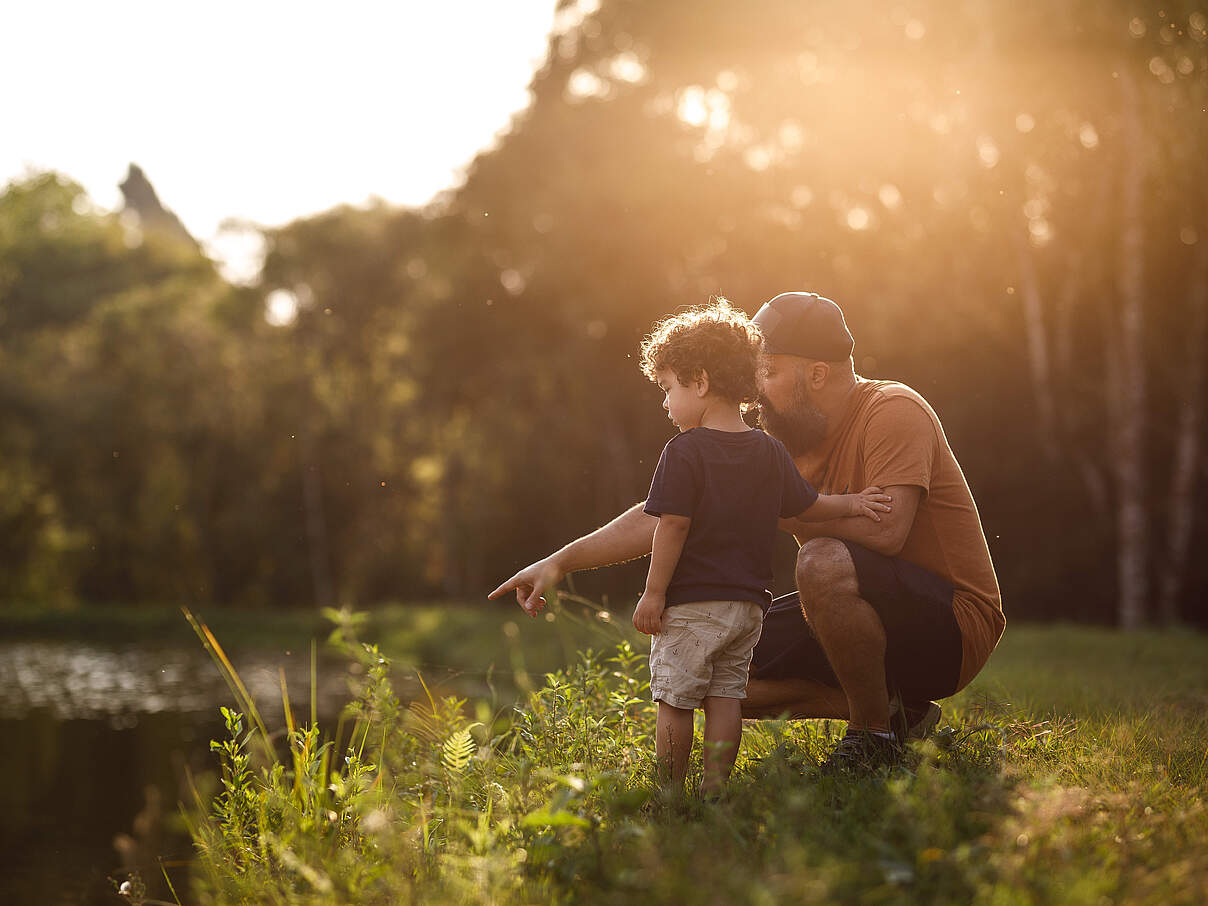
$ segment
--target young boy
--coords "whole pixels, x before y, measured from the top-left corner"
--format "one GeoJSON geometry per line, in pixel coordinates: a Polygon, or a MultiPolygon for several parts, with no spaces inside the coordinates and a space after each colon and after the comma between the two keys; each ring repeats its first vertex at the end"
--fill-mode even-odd
{"type": "Polygon", "coordinates": [[[889,511],[888,497],[875,487],[856,494],[820,496],[801,476],[783,444],[742,421],[741,406],[757,398],[756,375],[762,342],[758,329],[723,298],[659,321],[641,347],[641,370],[665,392],[663,407],[680,432],[664,449],[652,481],[644,512],[658,517],[647,581],[633,618],[636,629],[653,636],[650,660],[652,697],[659,702],[656,730],[656,755],[673,788],[682,791],[692,742],[694,708],[705,713],[703,795],[716,795],[724,785],[734,763],[741,735],[740,700],[745,698],[749,664],[771,596],[772,554],[780,517],[816,521],[860,514],[879,520],[878,512],[889,511]]]}

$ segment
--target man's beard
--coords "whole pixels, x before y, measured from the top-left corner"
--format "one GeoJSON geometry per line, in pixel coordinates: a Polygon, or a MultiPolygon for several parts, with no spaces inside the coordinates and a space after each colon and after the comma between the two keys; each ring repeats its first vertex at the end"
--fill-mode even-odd
{"type": "Polygon", "coordinates": [[[778,410],[761,394],[759,398],[758,420],[760,427],[782,442],[790,454],[795,457],[802,455],[817,447],[826,436],[828,423],[827,418],[809,399],[804,388],[798,383],[794,386],[791,401],[784,409],[778,410]]]}

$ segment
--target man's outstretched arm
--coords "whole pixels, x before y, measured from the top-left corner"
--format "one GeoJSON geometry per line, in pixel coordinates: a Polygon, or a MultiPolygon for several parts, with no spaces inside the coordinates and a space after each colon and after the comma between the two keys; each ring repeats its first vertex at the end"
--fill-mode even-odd
{"type": "Polygon", "coordinates": [[[522,569],[490,593],[489,598],[494,599],[514,590],[519,604],[531,616],[536,616],[545,605],[544,592],[554,587],[570,572],[601,567],[634,559],[650,553],[658,519],[643,512],[644,501],[633,506],[600,528],[568,544],[549,556],[522,569]]]}

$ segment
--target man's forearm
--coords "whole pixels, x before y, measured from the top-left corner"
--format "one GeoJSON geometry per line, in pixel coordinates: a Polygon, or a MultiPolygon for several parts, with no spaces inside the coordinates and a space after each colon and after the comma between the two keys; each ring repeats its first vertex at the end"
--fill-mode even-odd
{"type": "Polygon", "coordinates": [[[814,538],[827,537],[854,542],[874,551],[895,557],[900,551],[901,543],[884,524],[864,517],[844,517],[844,518],[815,522],[808,522],[797,519],[789,519],[781,520],[781,528],[792,533],[801,545],[814,538]]]}
{"type": "Polygon", "coordinates": [[[598,529],[568,544],[551,556],[564,573],[591,569],[628,561],[650,553],[658,519],[643,512],[644,501],[635,505],[598,529]]]}

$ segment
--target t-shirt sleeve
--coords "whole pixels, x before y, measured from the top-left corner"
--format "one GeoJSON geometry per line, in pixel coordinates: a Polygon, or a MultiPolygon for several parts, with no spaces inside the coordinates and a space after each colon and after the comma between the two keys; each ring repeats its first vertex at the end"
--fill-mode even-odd
{"type": "Polygon", "coordinates": [[[780,460],[781,484],[781,502],[779,515],[784,519],[799,515],[812,506],[818,497],[818,493],[814,487],[802,477],[796,465],[784,446],[777,441],[777,448],[780,460]]]}
{"type": "Polygon", "coordinates": [[[864,472],[867,485],[884,488],[896,485],[917,486],[929,491],[939,443],[935,427],[930,416],[918,402],[906,397],[892,397],[881,403],[868,419],[864,443],[864,472]]]}
{"type": "Polygon", "coordinates": [[[644,510],[648,515],[659,516],[665,514],[692,517],[699,501],[700,485],[695,457],[691,455],[690,445],[681,441],[683,434],[669,441],[662,453],[654,474],[644,510]]]}

